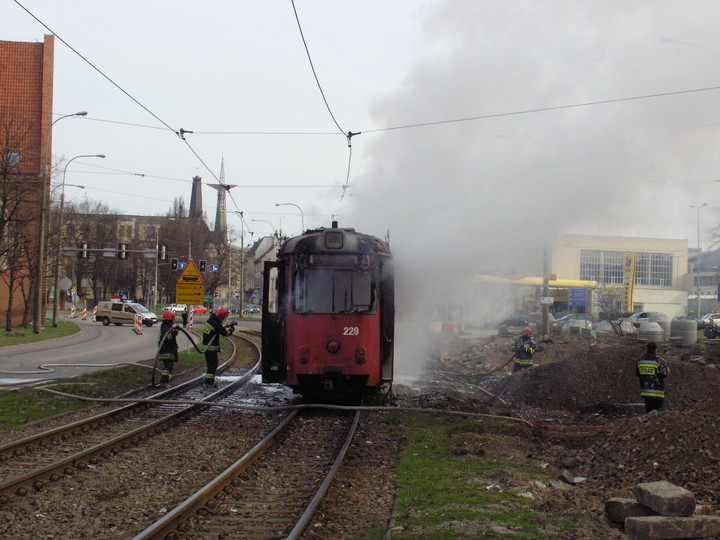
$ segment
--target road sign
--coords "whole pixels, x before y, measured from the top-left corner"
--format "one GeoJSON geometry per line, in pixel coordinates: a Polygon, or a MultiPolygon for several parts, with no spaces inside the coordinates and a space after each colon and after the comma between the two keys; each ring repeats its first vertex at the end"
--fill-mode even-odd
{"type": "Polygon", "coordinates": [[[176,303],[180,304],[197,305],[202,305],[204,300],[204,282],[193,261],[191,259],[178,278],[176,285],[176,303]]]}
{"type": "Polygon", "coordinates": [[[217,272],[219,269],[219,265],[215,264],[211,264],[207,267],[210,272],[217,272]]]}
{"type": "Polygon", "coordinates": [[[586,290],[581,288],[569,288],[569,305],[573,306],[580,307],[586,306],[586,290]]]}
{"type": "Polygon", "coordinates": [[[177,267],[178,270],[183,270],[187,267],[188,263],[184,262],[178,262],[177,267]]]}
{"type": "Polygon", "coordinates": [[[553,305],[554,303],[554,297],[541,297],[541,302],[539,302],[543,305],[553,305]]]}

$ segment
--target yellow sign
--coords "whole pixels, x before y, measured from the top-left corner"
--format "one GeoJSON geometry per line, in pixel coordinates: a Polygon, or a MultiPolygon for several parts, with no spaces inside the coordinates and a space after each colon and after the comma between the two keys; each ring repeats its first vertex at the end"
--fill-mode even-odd
{"type": "Polygon", "coordinates": [[[626,312],[633,312],[633,299],[634,285],[636,270],[636,257],[635,253],[624,253],[623,284],[624,293],[623,306],[626,312]]]}
{"type": "Polygon", "coordinates": [[[193,261],[189,260],[185,268],[177,279],[176,288],[176,298],[175,302],[179,304],[196,305],[202,305],[204,300],[204,282],[193,261]]]}

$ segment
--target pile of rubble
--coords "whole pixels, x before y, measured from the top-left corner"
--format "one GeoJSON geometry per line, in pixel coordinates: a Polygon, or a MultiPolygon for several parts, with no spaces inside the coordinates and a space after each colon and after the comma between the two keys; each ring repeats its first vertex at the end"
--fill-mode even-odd
{"type": "Polygon", "coordinates": [[[692,492],[666,481],[655,481],[636,485],[633,490],[636,499],[624,498],[611,498],[606,501],[605,511],[609,520],[622,526],[626,534],[638,540],[660,540],[706,538],[716,538],[720,533],[720,516],[712,515],[712,507],[696,505],[695,496],[692,492]]]}

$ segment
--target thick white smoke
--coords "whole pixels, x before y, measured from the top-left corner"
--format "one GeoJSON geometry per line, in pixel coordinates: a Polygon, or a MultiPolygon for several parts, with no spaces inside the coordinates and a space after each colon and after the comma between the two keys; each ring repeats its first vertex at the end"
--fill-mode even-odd
{"type": "MultiPolygon", "coordinates": [[[[441,2],[426,13],[426,42],[400,89],[375,101],[372,112],[378,126],[392,127],[485,116],[490,118],[368,133],[354,143],[363,144],[366,173],[355,180],[350,210],[343,210],[342,224],[382,237],[389,230],[397,267],[398,321],[423,320],[437,301],[465,306],[481,322],[512,308],[503,299],[478,299],[470,280],[474,274],[542,275],[542,245],[561,231],[684,238],[687,231],[674,217],[686,223],[688,193],[673,191],[684,178],[707,178],[718,170],[717,129],[706,126],[720,114],[717,92],[703,92],[582,107],[560,108],[569,105],[718,85],[719,52],[711,63],[707,49],[669,42],[664,36],[677,36],[677,40],[711,39],[720,52],[720,38],[707,31],[705,22],[720,11],[720,5],[704,1],[688,4],[705,14],[700,18],[686,15],[687,4],[632,2],[441,2]],[[507,113],[559,107],[527,114],[507,113]]],[[[403,354],[403,347],[416,342],[426,329],[412,324],[412,333],[398,336],[398,357],[415,358],[419,352],[403,354]]]]}

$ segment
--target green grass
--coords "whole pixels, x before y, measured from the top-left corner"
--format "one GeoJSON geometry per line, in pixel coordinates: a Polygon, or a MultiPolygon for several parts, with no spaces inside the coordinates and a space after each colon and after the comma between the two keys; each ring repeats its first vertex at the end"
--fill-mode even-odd
{"type": "MultiPolygon", "coordinates": [[[[94,403],[56,395],[34,388],[22,388],[15,390],[0,390],[0,430],[16,427],[62,413],[91,407],[94,403]]],[[[50,381],[44,385],[57,391],[85,397],[100,398],[113,398],[134,390],[149,386],[152,372],[148,368],[136,366],[119,366],[74,377],[50,381]]],[[[204,355],[192,349],[181,353],[173,374],[179,374],[205,365],[204,355]]],[[[237,364],[246,365],[250,356],[250,347],[243,341],[236,341],[238,347],[237,364]]],[[[150,366],[154,361],[151,359],[138,363],[150,366]]],[[[223,358],[227,357],[230,347],[224,347],[223,358]]]]}
{"type": "Polygon", "coordinates": [[[10,332],[4,331],[0,334],[0,347],[33,343],[51,339],[69,336],[80,332],[80,328],[76,323],[58,321],[58,328],[48,327],[42,327],[40,334],[34,334],[32,328],[13,328],[10,332]]]}
{"type": "MultiPolygon", "coordinates": [[[[468,437],[476,436],[479,431],[497,437],[487,425],[478,430],[479,421],[417,414],[398,417],[407,444],[399,456],[397,516],[392,538],[413,539],[510,538],[536,540],[553,538],[552,530],[567,530],[572,528],[572,523],[538,511],[532,507],[532,501],[508,490],[508,484],[496,478],[512,477],[520,479],[520,483],[538,479],[547,480],[540,468],[509,460],[488,458],[483,455],[461,451],[468,437]]],[[[509,445],[514,440],[508,436],[509,445]]]]}

